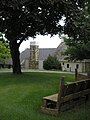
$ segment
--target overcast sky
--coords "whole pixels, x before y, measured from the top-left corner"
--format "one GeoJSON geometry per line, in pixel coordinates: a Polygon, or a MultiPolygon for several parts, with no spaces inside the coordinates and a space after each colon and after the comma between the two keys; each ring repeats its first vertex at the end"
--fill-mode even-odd
{"type": "Polygon", "coordinates": [[[31,38],[28,40],[24,41],[21,45],[19,51],[20,49],[20,52],[24,51],[26,48],[30,48],[30,41],[34,41],[38,42],[39,46],[39,48],[57,48],[58,46],[61,42],[61,39],[57,36],[59,35],[55,35],[55,36],[50,38],[50,35],[46,36],[44,36],[38,35],[35,39],[31,38]]]}

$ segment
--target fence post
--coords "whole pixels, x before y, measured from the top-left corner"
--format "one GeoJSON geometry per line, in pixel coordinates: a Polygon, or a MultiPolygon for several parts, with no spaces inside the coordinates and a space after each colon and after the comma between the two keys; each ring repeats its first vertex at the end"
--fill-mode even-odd
{"type": "Polygon", "coordinates": [[[77,75],[78,73],[77,68],[75,68],[75,81],[77,81],[77,75]]]}

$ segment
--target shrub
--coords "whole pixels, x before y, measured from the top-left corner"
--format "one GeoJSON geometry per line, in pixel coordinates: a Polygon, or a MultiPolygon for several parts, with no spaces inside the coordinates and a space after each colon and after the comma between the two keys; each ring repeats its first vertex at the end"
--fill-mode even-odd
{"type": "Polygon", "coordinates": [[[43,61],[43,68],[47,70],[55,69],[56,70],[61,70],[61,64],[58,60],[56,56],[53,56],[49,55],[46,60],[43,61]]]}

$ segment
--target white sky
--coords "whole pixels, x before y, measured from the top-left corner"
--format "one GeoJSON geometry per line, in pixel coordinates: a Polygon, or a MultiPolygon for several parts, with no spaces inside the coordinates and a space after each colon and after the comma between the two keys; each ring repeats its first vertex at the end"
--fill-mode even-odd
{"type": "Polygon", "coordinates": [[[57,48],[58,46],[61,42],[61,40],[58,35],[54,35],[56,36],[50,38],[50,35],[46,36],[44,36],[38,35],[35,39],[31,38],[29,40],[23,41],[23,42],[20,47],[19,49],[21,53],[23,51],[27,48],[30,48],[30,41],[35,41],[39,43],[39,48],[57,48]]]}

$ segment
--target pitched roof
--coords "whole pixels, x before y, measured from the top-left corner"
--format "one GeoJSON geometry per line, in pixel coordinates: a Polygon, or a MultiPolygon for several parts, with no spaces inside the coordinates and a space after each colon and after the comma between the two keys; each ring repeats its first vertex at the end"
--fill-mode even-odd
{"type": "Polygon", "coordinates": [[[26,49],[22,52],[20,54],[20,60],[21,62],[26,59],[29,59],[30,55],[30,49],[28,48],[26,49]]]}
{"type": "MultiPolygon", "coordinates": [[[[39,60],[44,60],[48,57],[49,53],[50,55],[54,55],[54,54],[56,50],[56,48],[40,48],[39,51],[39,60]]],[[[20,54],[20,61],[23,61],[25,59],[29,59],[30,57],[30,49],[28,48],[20,54]]]]}
{"type": "Polygon", "coordinates": [[[7,58],[5,64],[10,65],[12,65],[12,58],[7,58]]]}
{"type": "Polygon", "coordinates": [[[57,48],[55,53],[59,61],[61,58],[63,61],[66,56],[62,54],[64,53],[63,52],[67,49],[67,44],[66,46],[65,42],[61,42],[57,48]]]}
{"type": "Polygon", "coordinates": [[[48,54],[53,55],[55,54],[56,48],[40,48],[39,51],[39,60],[44,60],[50,55],[48,54]]]}
{"type": "MultiPolygon", "coordinates": [[[[12,65],[12,58],[6,58],[5,63],[7,65],[12,65]]],[[[4,63],[0,61],[0,64],[4,64],[4,63]]]]}

